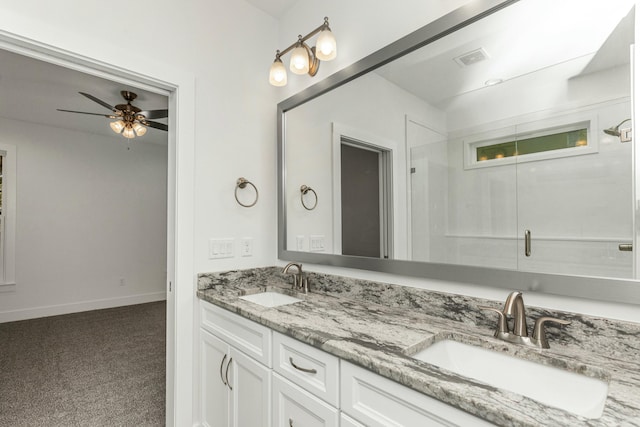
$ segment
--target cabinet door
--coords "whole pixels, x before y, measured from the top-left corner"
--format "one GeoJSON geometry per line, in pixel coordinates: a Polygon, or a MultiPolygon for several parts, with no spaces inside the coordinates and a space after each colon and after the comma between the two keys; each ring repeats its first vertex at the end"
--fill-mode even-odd
{"type": "Polygon", "coordinates": [[[229,359],[228,354],[228,344],[200,328],[200,355],[201,383],[200,397],[201,419],[204,426],[215,427],[225,427],[229,426],[229,390],[227,386],[224,382],[225,369],[229,359]]]}
{"type": "Polygon", "coordinates": [[[271,418],[271,400],[270,396],[271,384],[271,370],[231,346],[230,353],[229,385],[231,390],[231,427],[269,427],[271,418]]]}
{"type": "Polygon", "coordinates": [[[338,410],[277,374],[273,373],[274,416],[273,427],[338,427],[339,423],[338,410]]]}

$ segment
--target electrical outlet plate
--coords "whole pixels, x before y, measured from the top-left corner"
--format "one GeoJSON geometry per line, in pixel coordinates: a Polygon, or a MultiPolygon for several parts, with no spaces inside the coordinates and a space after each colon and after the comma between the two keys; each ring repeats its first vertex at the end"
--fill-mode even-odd
{"type": "Polygon", "coordinates": [[[234,238],[222,238],[220,239],[209,239],[209,259],[234,258],[234,238]]]}
{"type": "Polygon", "coordinates": [[[304,244],[305,236],[303,235],[297,235],[296,238],[296,250],[299,251],[304,251],[304,244]]]}
{"type": "Polygon", "coordinates": [[[244,257],[248,257],[253,255],[253,238],[247,237],[240,239],[240,256],[244,257]]]}

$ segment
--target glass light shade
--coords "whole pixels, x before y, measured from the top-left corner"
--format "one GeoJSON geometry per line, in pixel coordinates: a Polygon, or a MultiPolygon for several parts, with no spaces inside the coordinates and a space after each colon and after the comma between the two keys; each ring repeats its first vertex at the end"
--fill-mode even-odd
{"type": "Polygon", "coordinates": [[[277,58],[272,64],[270,69],[269,78],[269,82],[274,86],[285,86],[287,83],[287,75],[286,68],[280,59],[281,58],[277,58]]]}
{"type": "Polygon", "coordinates": [[[327,28],[320,32],[316,44],[316,57],[321,60],[326,61],[332,60],[336,57],[337,53],[337,46],[335,37],[331,31],[327,28]]]}
{"type": "Polygon", "coordinates": [[[130,126],[126,126],[122,134],[125,138],[131,139],[135,138],[135,133],[132,127],[130,126]]]}
{"type": "Polygon", "coordinates": [[[137,122],[133,124],[133,129],[138,137],[142,136],[147,132],[147,128],[141,124],[137,122]]]}
{"type": "Polygon", "coordinates": [[[116,120],[118,121],[111,122],[110,125],[111,129],[116,133],[120,134],[125,127],[125,126],[124,122],[121,120],[116,120]]]}
{"type": "Polygon", "coordinates": [[[294,48],[291,54],[290,65],[290,69],[293,73],[302,75],[308,73],[309,69],[309,55],[306,49],[301,45],[299,45],[295,48],[294,48]]]}

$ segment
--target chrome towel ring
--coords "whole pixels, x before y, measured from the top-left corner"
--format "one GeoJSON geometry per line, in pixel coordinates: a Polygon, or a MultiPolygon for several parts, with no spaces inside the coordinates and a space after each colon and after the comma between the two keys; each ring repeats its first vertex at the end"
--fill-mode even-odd
{"type": "Polygon", "coordinates": [[[318,201],[318,197],[316,192],[312,188],[307,186],[308,185],[303,185],[300,187],[301,195],[301,201],[304,208],[308,210],[314,210],[317,205],[318,201]],[[305,203],[305,199],[304,197],[308,192],[312,192],[314,196],[315,200],[313,204],[314,205],[310,207],[305,203]]]}
{"type": "Polygon", "coordinates": [[[244,207],[253,207],[257,202],[259,197],[259,193],[257,187],[251,182],[243,177],[237,179],[234,195],[237,203],[244,207]],[[255,200],[249,204],[245,204],[240,201],[238,197],[238,189],[244,189],[248,185],[254,188],[255,194],[255,200]]]}

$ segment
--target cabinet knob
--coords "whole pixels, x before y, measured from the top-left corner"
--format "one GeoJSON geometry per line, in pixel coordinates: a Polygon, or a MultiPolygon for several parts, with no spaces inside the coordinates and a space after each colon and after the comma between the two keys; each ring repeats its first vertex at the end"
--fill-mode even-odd
{"type": "Polygon", "coordinates": [[[289,419],[289,426],[292,427],[293,427],[293,421],[290,417],[289,419]]]}

